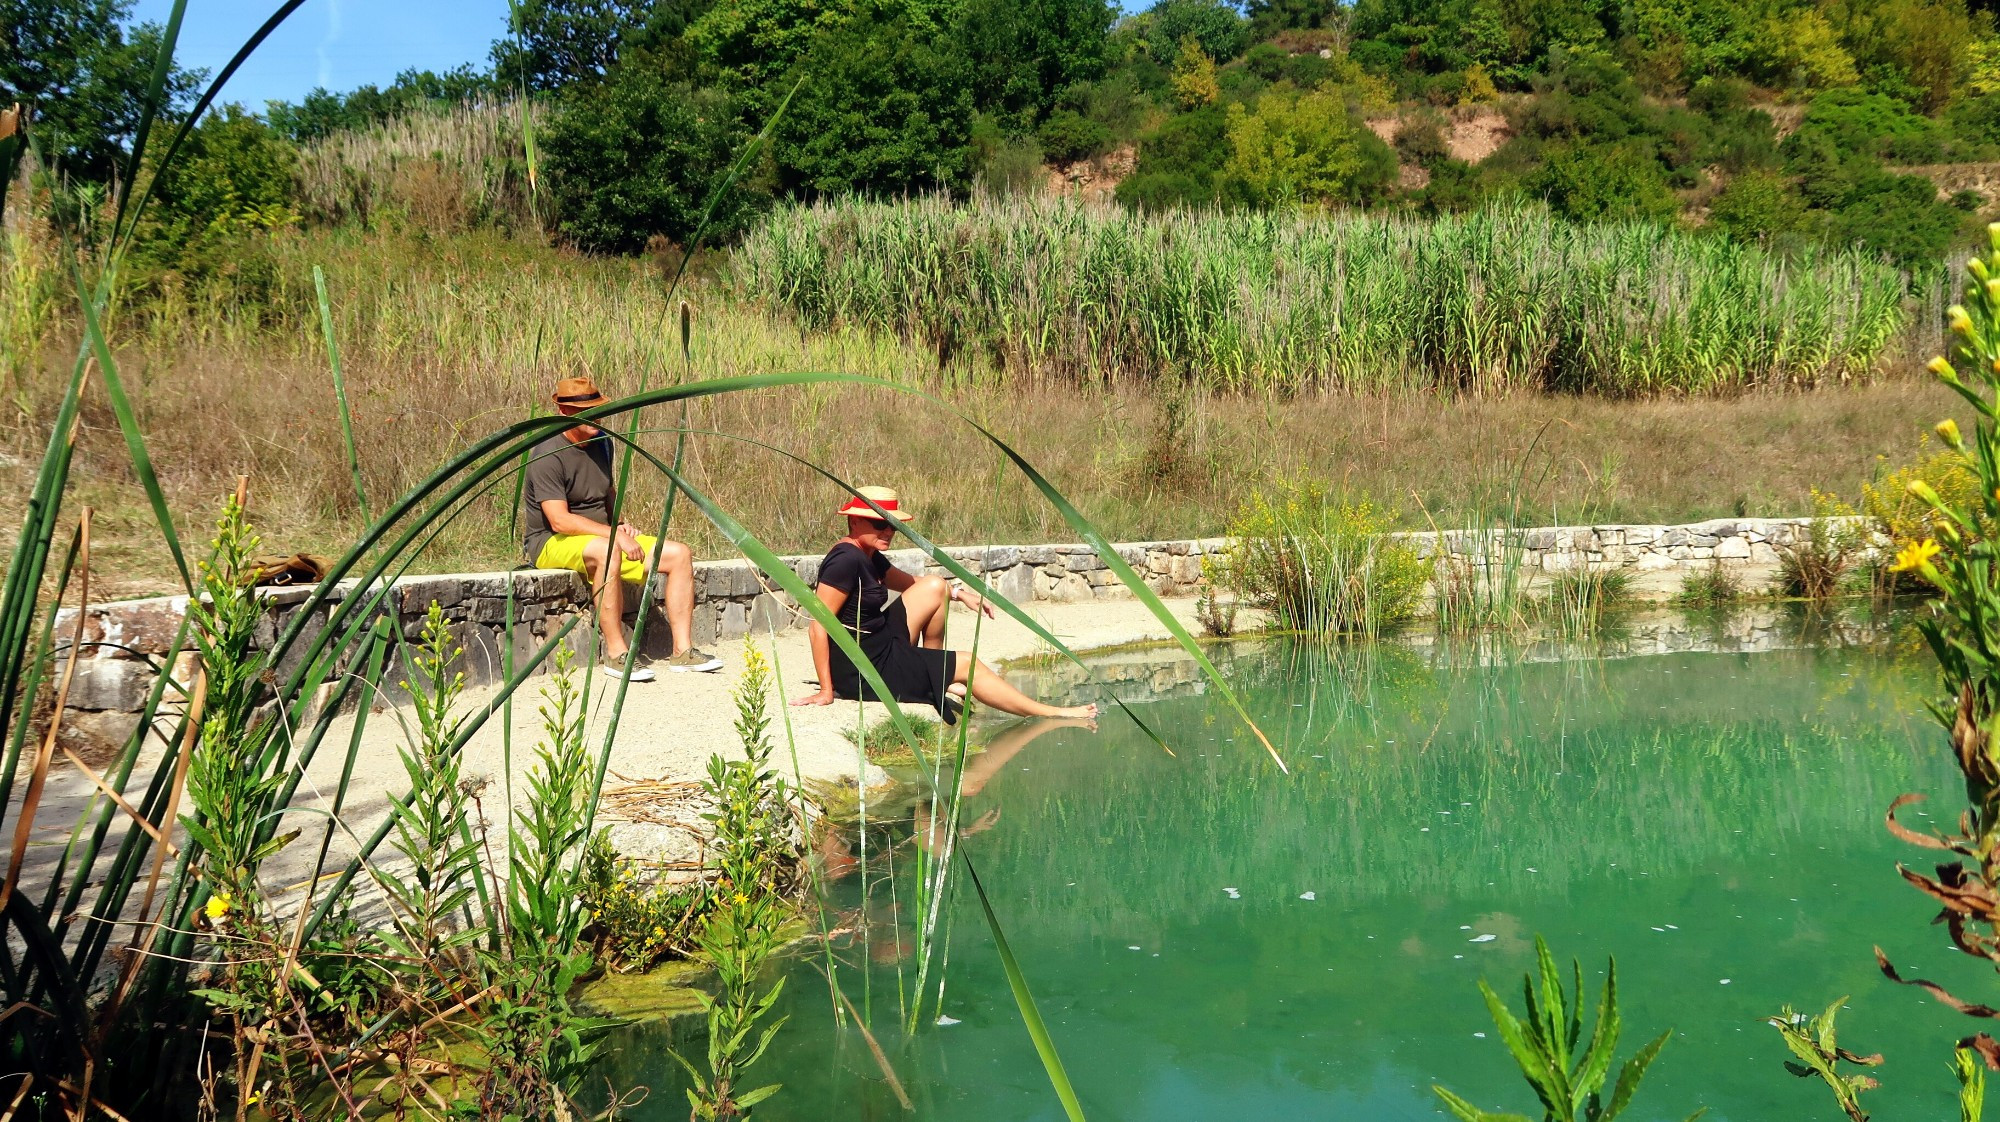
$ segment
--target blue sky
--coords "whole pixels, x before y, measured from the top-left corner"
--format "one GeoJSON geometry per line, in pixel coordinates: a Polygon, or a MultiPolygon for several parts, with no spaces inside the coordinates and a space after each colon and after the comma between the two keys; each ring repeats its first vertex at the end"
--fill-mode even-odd
{"type": "MultiPolygon", "coordinates": [[[[233,77],[220,97],[260,110],[270,98],[296,101],[318,84],[340,92],[368,83],[386,85],[398,71],[411,67],[443,71],[467,62],[484,67],[491,42],[505,33],[507,0],[308,0],[233,77]]],[[[177,55],[183,65],[218,71],[276,6],[269,0],[189,0],[177,55]]],[[[164,22],[172,7],[172,0],[136,0],[134,18],[164,22]]]]}

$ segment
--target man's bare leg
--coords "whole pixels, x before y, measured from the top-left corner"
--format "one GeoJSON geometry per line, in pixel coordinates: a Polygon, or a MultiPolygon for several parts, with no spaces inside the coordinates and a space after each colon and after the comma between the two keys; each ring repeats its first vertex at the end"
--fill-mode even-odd
{"type": "Polygon", "coordinates": [[[671,632],[672,655],[682,654],[692,646],[694,593],[693,557],[689,546],[677,541],[663,541],[660,546],[658,569],[663,578],[661,601],[671,632]]]}
{"type": "Polygon", "coordinates": [[[607,662],[624,660],[628,649],[622,628],[624,592],[623,583],[618,574],[620,567],[605,565],[605,556],[610,547],[606,539],[595,539],[584,546],[583,555],[587,578],[590,582],[597,613],[604,656],[607,662]]]}

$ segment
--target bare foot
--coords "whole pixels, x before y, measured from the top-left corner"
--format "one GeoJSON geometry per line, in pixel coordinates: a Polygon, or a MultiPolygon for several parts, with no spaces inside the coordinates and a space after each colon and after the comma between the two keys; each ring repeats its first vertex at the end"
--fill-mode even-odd
{"type": "Polygon", "coordinates": [[[1082,706],[1070,707],[1058,709],[1055,716],[1060,719],[1071,720],[1086,723],[1091,729],[1095,729],[1095,721],[1098,715],[1098,707],[1095,703],[1082,706]]]}

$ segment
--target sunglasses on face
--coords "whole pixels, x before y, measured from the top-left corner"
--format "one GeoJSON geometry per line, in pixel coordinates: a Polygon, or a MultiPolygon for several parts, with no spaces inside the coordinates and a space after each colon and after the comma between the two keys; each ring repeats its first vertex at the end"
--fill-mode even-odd
{"type": "Polygon", "coordinates": [[[865,524],[873,531],[894,533],[896,529],[895,525],[888,521],[876,519],[864,519],[865,524]]]}

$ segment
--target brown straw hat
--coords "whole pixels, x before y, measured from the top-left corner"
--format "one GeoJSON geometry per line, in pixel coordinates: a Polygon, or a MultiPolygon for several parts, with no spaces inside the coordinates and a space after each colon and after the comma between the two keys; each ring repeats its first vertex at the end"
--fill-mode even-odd
{"type": "MultiPolygon", "coordinates": [[[[865,486],[857,489],[858,495],[872,501],[890,516],[902,521],[909,521],[914,515],[899,508],[899,493],[889,487],[865,486]]],[[[860,498],[850,498],[837,514],[879,520],[881,516],[860,498]]]]}
{"type": "Polygon", "coordinates": [[[589,377],[575,377],[558,380],[551,400],[558,406],[567,406],[582,409],[608,404],[610,400],[602,394],[589,377]]]}

